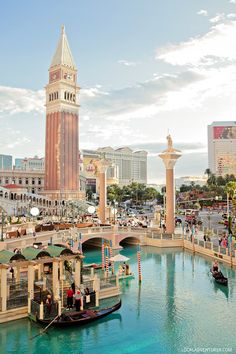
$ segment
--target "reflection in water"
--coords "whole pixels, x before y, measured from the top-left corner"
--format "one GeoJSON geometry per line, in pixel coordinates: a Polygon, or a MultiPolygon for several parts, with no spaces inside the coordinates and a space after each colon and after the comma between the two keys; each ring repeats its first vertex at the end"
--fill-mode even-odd
{"type": "Polygon", "coordinates": [[[141,317],[140,316],[141,304],[141,283],[139,283],[138,290],[137,305],[137,318],[141,317]]]}
{"type": "Polygon", "coordinates": [[[194,253],[191,258],[192,258],[192,275],[194,279],[194,275],[195,261],[195,253],[194,253]]]}
{"type": "Polygon", "coordinates": [[[167,318],[167,326],[171,326],[175,325],[176,320],[175,319],[176,310],[175,301],[175,254],[167,254],[166,257],[166,271],[167,269],[166,278],[166,298],[167,318]]]}

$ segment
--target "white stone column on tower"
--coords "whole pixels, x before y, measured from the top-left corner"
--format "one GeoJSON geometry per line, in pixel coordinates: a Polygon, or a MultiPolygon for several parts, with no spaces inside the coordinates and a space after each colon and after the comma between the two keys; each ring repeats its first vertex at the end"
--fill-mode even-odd
{"type": "Polygon", "coordinates": [[[177,159],[181,157],[181,151],[178,150],[173,148],[173,144],[172,139],[170,135],[168,135],[167,138],[168,144],[168,148],[158,155],[162,159],[166,169],[166,231],[169,235],[170,234],[174,233],[175,227],[175,219],[174,221],[175,213],[175,198],[174,175],[174,167],[177,160],[177,159]]]}
{"type": "Polygon", "coordinates": [[[58,300],[60,296],[59,295],[59,276],[58,278],[59,272],[58,273],[59,267],[59,263],[60,259],[58,258],[54,258],[52,263],[53,263],[52,281],[53,291],[53,295],[55,300],[58,300]]]}
{"type": "Polygon", "coordinates": [[[5,265],[1,265],[0,273],[1,275],[0,279],[1,281],[1,288],[0,286],[1,291],[0,295],[1,303],[1,311],[6,311],[7,307],[7,268],[9,268],[5,265]]]}
{"type": "Polygon", "coordinates": [[[110,161],[103,158],[104,159],[94,161],[94,163],[98,169],[99,175],[99,185],[100,183],[99,190],[99,217],[101,221],[101,222],[103,225],[106,221],[106,214],[107,196],[107,192],[106,175],[107,169],[111,164],[111,162],[110,161]]]}

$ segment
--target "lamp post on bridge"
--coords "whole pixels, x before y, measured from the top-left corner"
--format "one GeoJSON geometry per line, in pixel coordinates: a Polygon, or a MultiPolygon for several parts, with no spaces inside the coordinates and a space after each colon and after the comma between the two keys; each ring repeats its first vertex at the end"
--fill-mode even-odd
{"type": "Polygon", "coordinates": [[[1,242],[3,242],[4,241],[3,237],[4,229],[5,217],[3,209],[1,211],[1,242]]]}

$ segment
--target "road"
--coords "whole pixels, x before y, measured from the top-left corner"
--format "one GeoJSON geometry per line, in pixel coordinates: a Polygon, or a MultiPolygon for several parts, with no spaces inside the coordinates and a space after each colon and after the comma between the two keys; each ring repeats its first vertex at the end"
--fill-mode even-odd
{"type": "Polygon", "coordinates": [[[211,229],[215,229],[221,231],[226,231],[225,225],[218,223],[223,220],[222,217],[222,212],[219,213],[214,211],[209,213],[208,211],[200,211],[199,213],[199,217],[200,217],[203,223],[203,226],[208,228],[211,229]]]}

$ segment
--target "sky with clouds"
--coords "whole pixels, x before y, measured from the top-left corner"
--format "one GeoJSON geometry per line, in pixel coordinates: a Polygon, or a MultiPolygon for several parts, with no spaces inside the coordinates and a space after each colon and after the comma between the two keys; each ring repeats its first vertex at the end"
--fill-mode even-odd
{"type": "Polygon", "coordinates": [[[127,0],[123,1],[111,0],[73,0],[69,1],[57,0],[34,2],[12,0],[1,5],[0,40],[1,55],[0,76],[0,153],[10,154],[16,157],[39,155],[44,157],[45,121],[45,97],[44,88],[48,80],[48,69],[59,39],[61,25],[65,24],[68,40],[78,68],[78,82],[81,88],[80,97],[80,148],[95,148],[103,146],[119,147],[127,145],[135,149],[144,149],[149,152],[148,165],[148,180],[152,183],[161,181],[164,176],[164,168],[161,161],[156,155],[164,149],[167,132],[171,133],[175,146],[183,151],[183,156],[176,165],[176,176],[202,175],[207,166],[207,125],[215,121],[235,121],[236,69],[236,0],[200,0],[196,1],[182,0],[127,0]]]}

